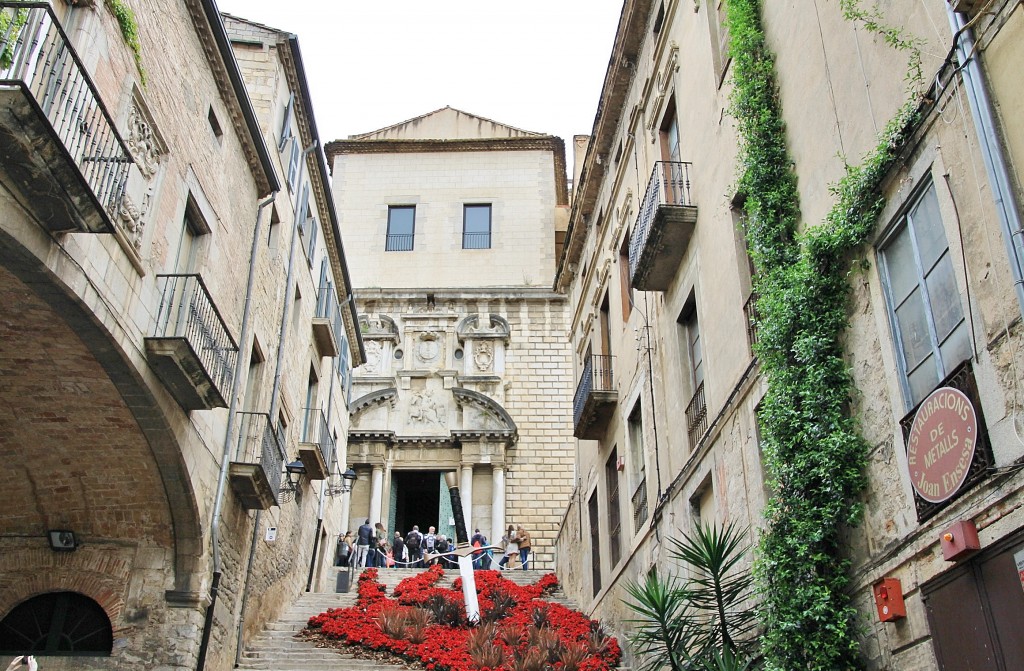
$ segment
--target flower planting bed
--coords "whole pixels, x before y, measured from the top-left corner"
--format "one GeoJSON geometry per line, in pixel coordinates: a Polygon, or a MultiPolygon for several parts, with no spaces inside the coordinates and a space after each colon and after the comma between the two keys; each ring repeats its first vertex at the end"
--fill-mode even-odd
{"type": "Polygon", "coordinates": [[[541,599],[557,587],[557,577],[549,573],[532,585],[518,585],[502,577],[498,571],[476,571],[475,576],[481,616],[479,624],[466,621],[460,578],[450,589],[435,586],[445,573],[437,566],[402,581],[389,598],[375,568],[364,570],[359,579],[356,606],[330,610],[310,618],[303,636],[334,647],[353,646],[358,650],[392,655],[395,662],[417,662],[429,671],[608,671],[617,665],[622,652],[615,638],[606,635],[599,623],[563,605],[541,599]]]}

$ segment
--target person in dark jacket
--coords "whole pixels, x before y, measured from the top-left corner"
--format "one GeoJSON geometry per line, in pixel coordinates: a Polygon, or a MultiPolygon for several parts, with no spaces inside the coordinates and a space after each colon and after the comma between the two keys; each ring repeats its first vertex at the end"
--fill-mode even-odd
{"type": "Polygon", "coordinates": [[[408,558],[411,568],[422,568],[423,535],[419,531],[418,526],[414,525],[411,531],[406,534],[405,541],[408,558]]]}
{"type": "Polygon", "coordinates": [[[354,560],[356,567],[364,567],[368,565],[367,561],[373,535],[373,529],[368,518],[365,523],[360,526],[357,531],[356,550],[354,560]]]}
{"type": "Polygon", "coordinates": [[[399,531],[395,530],[391,548],[394,564],[390,567],[397,568],[406,568],[407,558],[404,540],[399,531]]]}

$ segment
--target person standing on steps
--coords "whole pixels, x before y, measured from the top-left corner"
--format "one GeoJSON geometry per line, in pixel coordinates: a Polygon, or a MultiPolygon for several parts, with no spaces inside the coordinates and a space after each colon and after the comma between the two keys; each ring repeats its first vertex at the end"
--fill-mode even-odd
{"type": "Polygon", "coordinates": [[[407,568],[408,558],[406,544],[399,531],[395,530],[392,542],[392,557],[393,561],[389,564],[389,567],[398,568],[407,568]]]}
{"type": "Polygon", "coordinates": [[[366,519],[364,524],[359,527],[357,531],[356,549],[355,558],[355,567],[359,568],[367,566],[367,562],[372,539],[373,539],[373,527],[370,526],[370,520],[366,519]]]}
{"type": "Polygon", "coordinates": [[[437,537],[436,534],[436,530],[434,526],[430,526],[427,534],[424,535],[423,540],[423,545],[427,555],[432,555],[435,551],[435,546],[437,537]]]}
{"type": "Polygon", "coordinates": [[[405,540],[410,568],[422,568],[422,553],[423,537],[418,528],[418,525],[414,525],[411,531],[407,533],[405,540]]]}
{"type": "Polygon", "coordinates": [[[522,566],[522,570],[528,570],[528,564],[531,545],[531,541],[529,533],[524,529],[522,525],[517,525],[516,532],[515,541],[518,545],[521,562],[522,566]]]}
{"type": "Polygon", "coordinates": [[[335,566],[344,567],[348,567],[351,559],[353,550],[352,543],[352,535],[350,531],[339,536],[336,551],[335,566]]]}
{"type": "MultiPolygon", "coordinates": [[[[509,561],[518,554],[519,546],[515,540],[516,534],[514,526],[510,524],[507,529],[506,534],[502,537],[501,542],[504,549],[504,554],[498,565],[499,569],[505,569],[509,561]]],[[[507,568],[511,569],[511,565],[507,568]]]]}

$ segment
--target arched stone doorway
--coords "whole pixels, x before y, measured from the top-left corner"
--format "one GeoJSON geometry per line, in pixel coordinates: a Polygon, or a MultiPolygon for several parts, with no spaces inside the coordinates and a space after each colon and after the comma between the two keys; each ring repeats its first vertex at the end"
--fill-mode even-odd
{"type": "Polygon", "coordinates": [[[94,655],[110,655],[113,645],[113,629],[108,615],[96,601],[79,593],[62,591],[46,593],[27,599],[19,604],[0,621],[0,656],[27,654],[61,656],[94,655]]]}

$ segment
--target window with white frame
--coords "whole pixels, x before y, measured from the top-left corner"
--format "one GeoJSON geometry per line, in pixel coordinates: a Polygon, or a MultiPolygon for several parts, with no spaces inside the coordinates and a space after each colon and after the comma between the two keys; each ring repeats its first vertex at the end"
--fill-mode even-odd
{"type": "Polygon", "coordinates": [[[879,248],[880,271],[893,334],[900,379],[908,409],[914,407],[943,380],[955,366],[971,356],[970,336],[965,318],[948,243],[944,230],[934,183],[929,182],[914,200],[879,248]]]}

